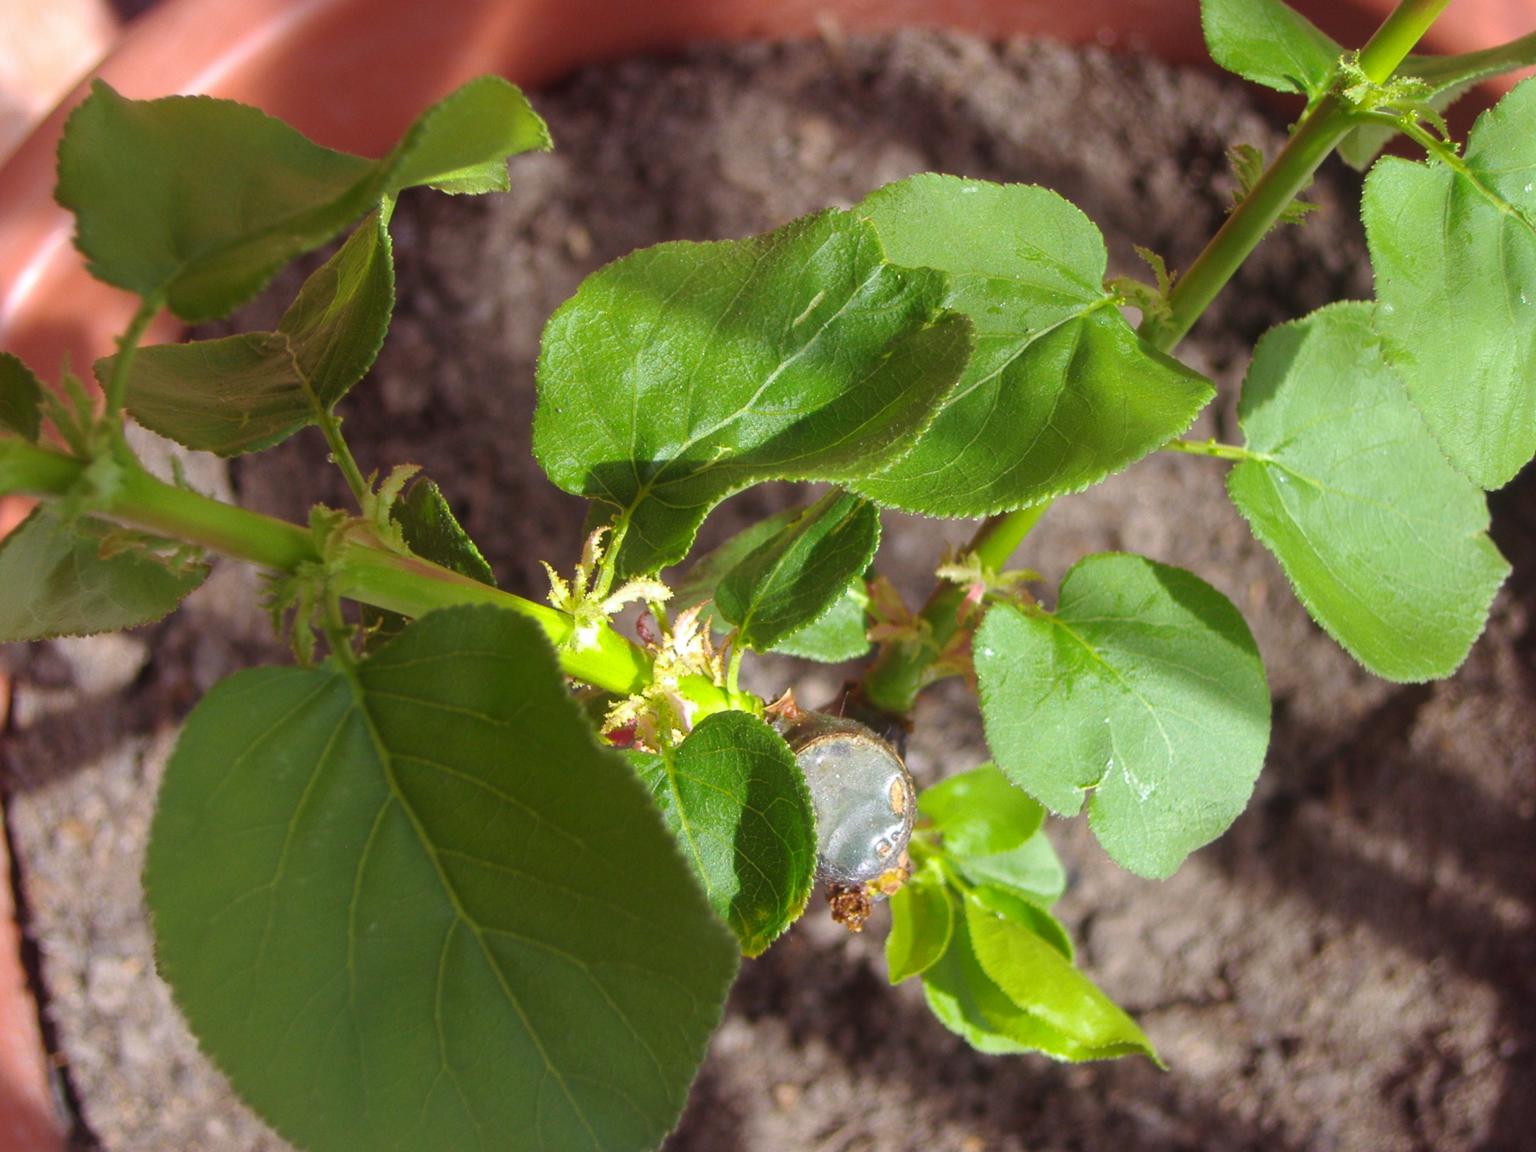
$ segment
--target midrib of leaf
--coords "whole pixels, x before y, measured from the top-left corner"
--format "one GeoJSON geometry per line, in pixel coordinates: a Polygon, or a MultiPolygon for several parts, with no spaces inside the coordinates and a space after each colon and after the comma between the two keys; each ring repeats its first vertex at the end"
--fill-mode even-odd
{"type": "Polygon", "coordinates": [[[695,875],[702,881],[708,898],[713,899],[715,893],[704,866],[704,861],[698,847],[678,785],[675,761],[676,751],[663,742],[661,757],[679,824],[684,833],[689,853],[693,860],[695,875]]]}
{"type": "MultiPolygon", "coordinates": [[[[1380,625],[1387,626],[1388,622],[1380,613],[1371,597],[1362,595],[1328,562],[1326,550],[1318,547],[1313,538],[1296,516],[1272,474],[1266,472],[1264,477],[1277,498],[1277,503],[1296,532],[1305,541],[1313,556],[1333,580],[1342,588],[1347,589],[1351,597],[1380,625]]],[[[1307,481],[1324,492],[1329,491],[1317,482],[1307,481]]],[[[1292,475],[1300,475],[1287,468],[1292,475]]],[[[1335,493],[1347,499],[1343,493],[1335,493]]],[[[1328,630],[1332,635],[1333,629],[1329,626],[1328,630]]]]}
{"type": "MultiPolygon", "coordinates": [[[[1062,630],[1082,647],[1096,664],[1105,669],[1117,684],[1136,699],[1146,710],[1156,727],[1164,743],[1170,767],[1176,762],[1171,742],[1157,710],[1124,676],[1118,669],[1099,653],[1097,649],[1073,628],[1054,614],[1046,613],[1043,617],[1054,626],[1062,630]]],[[[1114,746],[1113,725],[1110,725],[1112,750],[1114,746]]]]}
{"type": "MultiPolygon", "coordinates": [[[[339,672],[346,677],[353,696],[353,707],[363,724],[390,793],[377,818],[368,843],[369,848],[390,804],[399,804],[426,856],[455,915],[454,927],[460,922],[472,933],[484,961],[545,1065],[545,1074],[553,1079],[591,1141],[593,1149],[601,1152],[601,1146],[594,1128],[550,1055],[485,939],[486,927],[471,916],[442,863],[435,844],[398,781],[392,753],[388,750],[367,708],[367,691],[359,680],[355,666],[341,663],[339,672]]],[[[648,1043],[635,1033],[626,1016],[615,1008],[615,1014],[651,1057],[660,1073],[660,1066],[648,1043]]],[[[531,938],[518,938],[553,952],[586,970],[586,966],[575,958],[531,938]]],[[[525,810],[527,806],[481,781],[473,780],[504,801],[525,810]]],[[[355,908],[349,918],[349,964],[353,955],[355,908]]],[[[358,867],[358,885],[365,870],[368,851],[366,846],[358,867]]],[[[589,981],[600,990],[611,1007],[615,1007],[600,983],[588,972],[589,981]]],[[[438,984],[443,978],[442,964],[447,954],[446,945],[439,958],[438,984]]],[[[434,1003],[434,1020],[441,1033],[442,1016],[434,1003]]],[[[525,705],[521,705],[506,719],[510,721],[525,705]]],[[[436,701],[414,701],[435,707],[436,701]]]]}
{"type": "MultiPolygon", "coordinates": [[[[1052,323],[1034,332],[1010,333],[988,331],[980,334],[990,338],[1006,339],[1011,336],[1024,338],[1025,342],[1010,354],[991,371],[980,377],[962,391],[958,391],[946,400],[946,406],[957,403],[1010,368],[1038,342],[1066,325],[1082,319],[1116,302],[1115,296],[1104,295],[1071,311],[1052,323]]],[[[1018,279],[999,275],[979,277],[1011,284],[1019,283],[1018,279]]],[[[1065,384],[1056,391],[1058,398],[1070,389],[1065,384]]],[[[953,295],[946,306],[954,307],[953,295]]]]}
{"type": "MultiPolygon", "coordinates": [[[[803,344],[778,364],[763,380],[752,395],[736,410],[703,431],[690,433],[686,441],[670,451],[670,456],[644,483],[623,514],[629,517],[644,498],[662,484],[667,471],[695,445],[742,418],[789,367],[800,359],[816,345],[831,325],[845,313],[879,274],[885,270],[885,264],[876,264],[865,278],[849,294],[837,311],[827,318],[803,344]]],[[[720,325],[757,275],[768,253],[766,249],[760,253],[752,271],[717,319],[708,339],[711,343],[720,325]]],[[[693,375],[704,358],[702,354],[696,358],[688,380],[687,395],[690,406],[693,394],[693,375]]],[[[802,271],[832,240],[830,235],[801,266],[802,271]]],[[[708,462],[686,479],[694,479],[710,470],[714,462],[708,462]]],[[[631,457],[636,457],[632,446],[631,457]]]]}

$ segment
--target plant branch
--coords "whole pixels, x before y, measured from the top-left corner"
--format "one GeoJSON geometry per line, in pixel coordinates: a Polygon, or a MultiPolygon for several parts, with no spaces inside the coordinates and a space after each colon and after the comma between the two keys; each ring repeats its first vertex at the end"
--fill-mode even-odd
{"type": "MultiPolygon", "coordinates": [[[[350,540],[332,566],[331,577],[335,594],[414,618],[438,608],[470,604],[488,604],[516,611],[538,622],[558,652],[565,673],[614,693],[631,694],[650,682],[651,662],[647,654],[608,626],[600,628],[594,645],[576,651],[572,645],[574,627],[569,615],[471,579],[418,557],[401,555],[366,542],[350,540]]],[[[244,560],[275,572],[292,572],[305,563],[319,564],[323,559],[310,532],[304,527],[231,505],[161,481],[137,467],[124,467],[117,483],[101,496],[96,513],[119,523],[244,560]]],[[[0,442],[0,490],[58,499],[82,482],[88,468],[87,462],[16,440],[0,442]]],[[[717,710],[713,699],[696,701],[704,711],[717,710]]]]}
{"type": "MultiPolygon", "coordinates": [[[[1319,165],[1364,117],[1338,93],[1329,93],[1307,109],[1284,147],[1187,270],[1171,287],[1166,315],[1145,317],[1137,333],[1161,352],[1171,352],[1297,196],[1309,186],[1319,165]]],[[[909,711],[916,695],[929,681],[927,666],[942,649],[942,641],[890,643],[883,647],[862,683],[866,697],[875,705],[900,714],[909,711]]],[[[1450,0],[1402,0],[1360,52],[1357,63],[1370,81],[1380,84],[1389,79],[1450,0]]],[[[1049,506],[1050,502],[988,518],[973,538],[968,549],[994,567],[1001,567],[1049,506]]],[[[946,640],[955,633],[963,589],[940,585],[925,604],[921,618],[936,640],[943,629],[946,640]]],[[[1199,446],[1176,440],[1169,450],[1223,457],[1232,446],[1199,446]]]]}

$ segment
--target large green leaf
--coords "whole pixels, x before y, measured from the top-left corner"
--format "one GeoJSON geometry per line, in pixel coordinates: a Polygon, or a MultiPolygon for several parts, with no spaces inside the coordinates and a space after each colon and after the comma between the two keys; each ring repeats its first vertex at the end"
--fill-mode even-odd
{"type": "Polygon", "coordinates": [[[191,715],[166,772],[148,850],[145,884],[157,939],[157,961],[201,1043],[248,1101],[288,1139],[315,1152],[463,1149],[653,1149],[675,1122],[736,966],[736,951],[623,757],[599,746],[568,694],[553,653],[535,623],[501,609],[468,606],[429,613],[356,666],[244,671],[218,685],[191,715]]]}
{"type": "Polygon", "coordinates": [[[813,887],[816,856],[816,832],[810,790],[785,741],[761,720],[745,712],[716,713],[703,719],[676,750],[661,755],[635,754],[630,759],[698,875],[716,913],[734,930],[744,955],[758,956],[802,913],[813,887]]]}
{"type": "Polygon", "coordinates": [[[1270,704],[1262,663],[1251,635],[1237,610],[1221,594],[1188,572],[1122,553],[1085,557],[1066,575],[1054,614],[1001,604],[987,612],[973,645],[986,736],[996,761],[1008,777],[1055,812],[1074,815],[1091,789],[1090,824],[1109,855],[1132,872],[1155,878],[1171,875],[1187,854],[1218,836],[1244,809],[1262,764],[1269,734],[1270,704]]]}
{"type": "Polygon", "coordinates": [[[969,316],[976,329],[976,349],[957,388],[913,450],[883,471],[856,480],[853,489],[883,504],[934,516],[976,516],[1022,507],[1092,485],[1182,433],[1214,394],[1206,379],[1140,341],[1103,285],[1107,258],[1101,234],[1079,210],[1048,189],[922,174],[878,190],[859,207],[873,222],[890,259],[901,265],[942,269],[953,277],[947,305],[969,316]]]}
{"type": "Polygon", "coordinates": [[[869,565],[879,545],[881,520],[875,505],[837,490],[819,500],[733,567],[715,589],[715,605],[722,617],[738,628],[740,643],[762,652],[770,649],[829,612],[848,587],[869,565]]]}
{"type": "Polygon", "coordinates": [[[1503,486],[1536,452],[1536,81],[1526,80],[1476,122],[1463,158],[1453,164],[1434,160],[1422,164],[1386,156],[1376,164],[1366,182],[1363,212],[1380,305],[1376,317],[1390,364],[1397,370],[1439,445],[1458,470],[1485,489],[1503,486]]]}
{"type": "Polygon", "coordinates": [[[188,322],[224,316],[260,289],[289,259],[325,243],[354,221],[406,186],[425,184],[453,192],[507,187],[503,161],[515,153],[550,147],[546,128],[517,89],[499,78],[483,77],[466,84],[422,115],[388,156],[375,161],[323,148],[254,108],[208,97],[172,97],[149,101],[125,100],[101,80],[70,117],[60,147],[57,199],[77,217],[76,241],[97,278],[165,304],[188,322]]]}
{"type": "Polygon", "coordinates": [[[1201,0],[1202,25],[1210,55],[1219,66],[1251,81],[1276,90],[1315,97],[1325,91],[1344,48],[1283,0],[1201,0]]]}
{"type": "Polygon", "coordinates": [[[552,480],[564,490],[600,501],[625,530],[620,567],[627,572],[653,571],[682,559],[708,509],[739,488],[770,479],[852,481],[907,450],[958,379],[970,351],[970,324],[943,309],[948,280],[937,271],[889,266],[871,226],[853,214],[826,212],[797,221],[765,236],[733,241],[664,244],[626,256],[591,275],[545,328],[538,372],[539,401],[534,424],[534,453],[552,480]]]}
{"type": "Polygon", "coordinates": [[[133,549],[103,552],[111,527],[86,518],[69,523],[54,506],[44,505],[36,509],[0,543],[0,642],[30,641],[59,636],[87,635],[136,627],[163,618],[206,577],[207,568],[200,564],[173,566],[133,549]]]}
{"type": "Polygon", "coordinates": [[[1487,534],[1489,519],[1484,494],[1448,465],[1394,373],[1384,364],[1369,305],[1345,303],[1270,331],[1258,344],[1243,390],[1240,417],[1248,448],[1260,456],[1240,462],[1227,478],[1230,495],[1261,541],[1275,554],[1313,618],[1371,671],[1394,681],[1419,681],[1452,673],[1482,630],[1492,598],[1509,569],[1487,534]]]}
{"type": "Polygon", "coordinates": [[[19,358],[8,352],[0,352],[0,427],[29,441],[35,441],[39,435],[41,423],[42,386],[36,376],[19,358]]]}
{"type": "MultiPolygon", "coordinates": [[[[307,425],[319,421],[372,366],[388,330],[394,301],[394,282],[389,235],[379,212],[369,216],[335,255],[309,277],[275,331],[242,334],[211,340],[153,346],[139,350],[130,363],[126,388],[126,407],[141,424],[187,447],[229,456],[270,447],[307,425]]],[[[117,357],[100,360],[95,369],[100,380],[108,380],[117,357]]]]}

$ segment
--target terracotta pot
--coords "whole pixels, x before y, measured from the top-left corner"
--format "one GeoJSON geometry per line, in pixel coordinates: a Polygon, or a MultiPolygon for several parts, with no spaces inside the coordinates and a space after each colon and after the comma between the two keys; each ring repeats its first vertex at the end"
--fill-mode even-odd
{"type": "MultiPolygon", "coordinates": [[[[533,88],[584,64],[711,39],[792,38],[844,31],[871,32],[905,26],[941,26],[993,37],[1031,35],[1157,55],[1175,63],[1206,62],[1195,0],[844,0],[673,0],[655,5],[614,0],[168,0],[133,24],[97,73],[129,97],[174,93],[212,93],[258,105],[324,144],[364,154],[382,154],[419,109],[473,75],[493,71],[533,88]]],[[[52,199],[55,148],[68,109],[84,95],[83,86],[41,122],[0,171],[0,347],[20,355],[44,377],[55,378],[66,359],[79,371],[106,352],[133,312],[134,298],[90,279],[70,242],[73,221],[52,199]]],[[[1428,49],[1450,53],[1484,47],[1523,35],[1536,25],[1536,0],[1459,0],[1431,34],[1428,49]]],[[[1297,5],[1342,42],[1360,44],[1393,5],[1391,0],[1305,0],[1297,5]]],[[[48,1152],[38,1127],[11,1129],[0,1119],[0,1152],[48,1152]]],[[[26,1084],[11,1084],[11,1099],[34,1122],[45,1093],[35,1075],[26,1084]]],[[[24,1114],[7,1106],[6,1063],[0,1060],[0,1118],[24,1114]]],[[[0,1033],[4,1033],[8,1000],[26,993],[0,982],[0,1033]]],[[[168,320],[149,339],[175,338],[176,325],[168,320]]]]}

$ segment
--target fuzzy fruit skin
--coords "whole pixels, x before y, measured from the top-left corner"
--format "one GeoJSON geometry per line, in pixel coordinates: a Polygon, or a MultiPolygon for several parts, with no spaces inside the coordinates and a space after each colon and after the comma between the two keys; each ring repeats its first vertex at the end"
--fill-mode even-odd
{"type": "Polygon", "coordinates": [[[816,814],[818,841],[817,877],[830,884],[865,886],[900,865],[911,836],[916,809],[915,785],[902,759],[891,744],[857,721],[817,712],[803,712],[780,729],[807,780],[816,814]]]}

